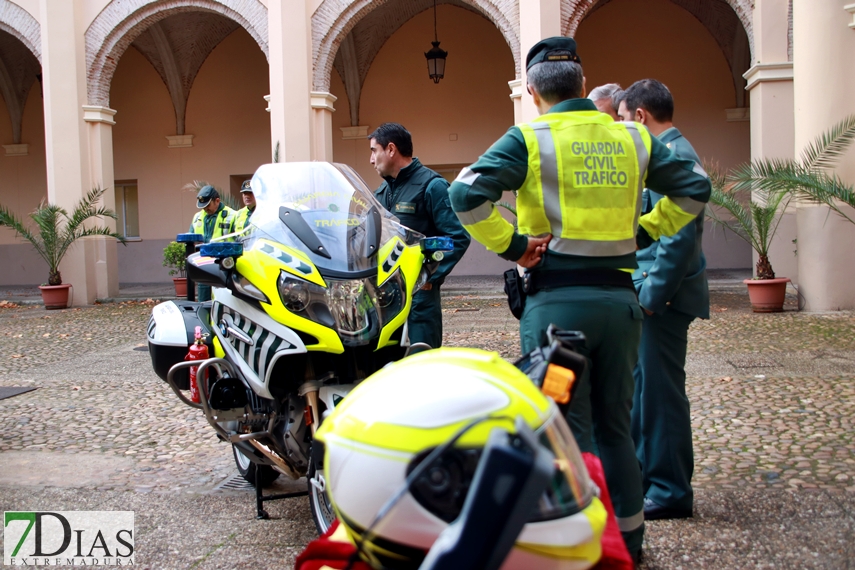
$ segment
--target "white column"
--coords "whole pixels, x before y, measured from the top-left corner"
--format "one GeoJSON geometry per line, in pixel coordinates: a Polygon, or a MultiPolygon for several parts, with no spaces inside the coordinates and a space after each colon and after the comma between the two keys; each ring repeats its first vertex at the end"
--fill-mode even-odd
{"type": "MultiPolygon", "coordinates": [[[[101,200],[103,206],[115,211],[116,207],[115,200],[112,131],[116,110],[100,106],[83,106],[84,120],[89,126],[89,146],[91,186],[107,189],[101,200]]],[[[87,241],[87,248],[91,248],[95,266],[96,294],[98,298],[116,297],[119,291],[118,274],[117,243],[115,239],[107,236],[96,236],[87,241]]],[[[104,218],[101,223],[115,230],[116,224],[112,218],[104,218]]]]}
{"type": "Polygon", "coordinates": [[[278,143],[280,161],[306,161],[311,159],[313,114],[310,101],[312,75],[310,10],[307,4],[312,0],[277,0],[268,3],[269,53],[271,136],[271,156],[278,143]]]}
{"type": "Polygon", "coordinates": [[[561,35],[561,0],[519,0],[520,28],[521,70],[522,75],[521,84],[521,104],[520,117],[515,116],[516,123],[532,120],[539,115],[531,97],[526,91],[525,58],[531,47],[541,40],[550,37],[561,35]]]}
{"type": "MultiPolygon", "coordinates": [[[[815,2],[808,0],[793,0],[795,144],[796,153],[847,115],[855,113],[855,77],[852,72],[852,63],[855,59],[855,30],[853,26],[853,6],[839,2],[815,2]]],[[[851,247],[855,240],[855,226],[820,206],[806,205],[798,208],[798,248],[799,284],[809,310],[834,310],[855,308],[855,250],[851,247]]],[[[855,184],[855,149],[850,148],[838,162],[836,173],[848,184],[855,184]]],[[[855,220],[855,212],[850,207],[848,215],[855,220]]]]}
{"type": "MultiPolygon", "coordinates": [[[[90,174],[88,130],[83,118],[83,106],[86,102],[86,81],[83,30],[77,30],[78,13],[82,11],[82,0],[39,0],[42,48],[43,97],[45,126],[46,162],[49,201],[58,204],[70,212],[90,188],[90,174]]],[[[63,282],[72,284],[74,293],[73,303],[92,303],[96,297],[95,261],[90,249],[84,242],[78,242],[69,250],[60,266],[63,282]]]]}
{"type": "Polygon", "coordinates": [[[313,139],[312,160],[325,161],[333,161],[333,154],[332,113],[335,112],[334,103],[337,99],[335,96],[327,92],[311,92],[311,105],[313,112],[313,139]]]}
{"type": "MultiPolygon", "coordinates": [[[[751,160],[766,158],[794,158],[793,73],[793,63],[788,61],[788,0],[756,0],[753,18],[755,57],[751,67],[744,75],[750,96],[751,160]]],[[[796,238],[796,225],[795,208],[791,208],[784,215],[770,247],[770,261],[778,277],[789,277],[796,283],[799,277],[797,257],[792,253],[795,248],[792,240],[796,238]]],[[[752,258],[755,265],[758,257],[756,251],[752,258]]]]}

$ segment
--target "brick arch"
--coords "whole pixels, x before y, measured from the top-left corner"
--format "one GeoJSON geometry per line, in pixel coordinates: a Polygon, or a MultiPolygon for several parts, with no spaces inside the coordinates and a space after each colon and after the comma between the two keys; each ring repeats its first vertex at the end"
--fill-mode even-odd
{"type": "MultiPolygon", "coordinates": [[[[328,91],[333,64],[340,45],[357,24],[368,14],[384,6],[390,0],[323,0],[312,16],[311,21],[312,31],[313,89],[317,91],[328,91]]],[[[515,64],[516,76],[520,76],[519,10],[517,0],[459,0],[459,2],[443,2],[439,3],[465,4],[488,19],[499,29],[512,52],[515,64]]]]}
{"type": "Polygon", "coordinates": [[[174,14],[199,11],[219,14],[236,22],[253,37],[269,60],[267,8],[258,0],[112,0],[93,21],[85,32],[85,42],[87,73],[87,98],[90,105],[109,106],[109,94],[111,81],[120,58],[135,39],[150,26],[174,14]]]}
{"type": "MultiPolygon", "coordinates": [[[[562,18],[562,35],[573,37],[579,25],[585,17],[588,14],[600,4],[608,2],[610,0],[562,0],[561,10],[562,18]]],[[[723,0],[731,7],[747,34],[752,62],[754,51],[753,20],[753,0],[723,0]]],[[[676,4],[685,8],[685,1],[671,0],[676,4]]]]}
{"type": "Polygon", "coordinates": [[[22,42],[27,48],[38,60],[41,65],[41,49],[40,26],[39,22],[28,12],[16,4],[8,0],[0,0],[0,30],[8,33],[22,42]]]}

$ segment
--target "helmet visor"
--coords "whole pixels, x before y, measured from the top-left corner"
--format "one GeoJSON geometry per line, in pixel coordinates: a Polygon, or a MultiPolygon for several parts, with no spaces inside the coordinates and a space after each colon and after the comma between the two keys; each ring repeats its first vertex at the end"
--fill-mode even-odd
{"type": "MultiPolygon", "coordinates": [[[[552,477],[529,518],[529,522],[546,521],[576,514],[587,507],[591,502],[595,488],[591,481],[572,432],[554,402],[550,402],[548,417],[544,424],[534,432],[540,443],[554,455],[554,471],[552,477]]],[[[451,523],[460,515],[483,452],[483,448],[459,448],[453,447],[438,457],[426,473],[411,484],[409,491],[415,500],[433,514],[447,523],[451,523]]],[[[429,448],[416,456],[407,469],[408,475],[433,452],[435,448],[429,448]]]]}
{"type": "Polygon", "coordinates": [[[564,517],[579,512],[589,505],[594,495],[594,487],[572,432],[553,402],[550,419],[536,432],[542,445],[551,451],[555,458],[554,462],[555,470],[552,478],[528,522],[544,521],[564,517]]]}

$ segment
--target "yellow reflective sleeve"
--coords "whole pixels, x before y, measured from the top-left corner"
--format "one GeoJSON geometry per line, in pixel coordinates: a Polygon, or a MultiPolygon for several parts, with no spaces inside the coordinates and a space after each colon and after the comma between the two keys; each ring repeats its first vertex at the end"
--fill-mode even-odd
{"type": "Polygon", "coordinates": [[[653,240],[658,240],[663,236],[672,236],[678,233],[682,228],[693,220],[697,216],[697,212],[694,213],[688,212],[682,208],[673,200],[669,197],[665,196],[657,202],[654,208],[651,212],[640,217],[639,223],[647,232],[653,240]]]}
{"type": "Polygon", "coordinates": [[[510,246],[511,240],[514,234],[514,230],[513,225],[504,219],[494,205],[490,204],[491,211],[488,217],[474,223],[468,224],[464,216],[459,215],[465,229],[470,233],[471,237],[481,243],[489,250],[499,254],[504,253],[510,246]]]}

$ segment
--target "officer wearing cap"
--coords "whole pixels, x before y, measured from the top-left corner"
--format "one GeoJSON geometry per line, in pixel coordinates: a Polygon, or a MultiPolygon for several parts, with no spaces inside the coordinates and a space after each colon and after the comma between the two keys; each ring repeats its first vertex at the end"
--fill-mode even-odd
{"type": "Polygon", "coordinates": [[[584,78],[574,39],[555,36],[538,42],[529,52],[526,61],[528,89],[540,114],[536,120],[512,127],[473,164],[463,169],[449,190],[452,207],[469,233],[493,252],[524,267],[527,297],[520,324],[521,346],[523,354],[539,346],[548,324],[584,332],[588,342],[584,350],[591,363],[589,374],[578,380],[577,392],[569,405],[568,419],[582,451],[592,451],[592,427],[620,527],[630,553],[639,557],[643,536],[643,500],[641,475],[630,431],[630,414],[634,387],[633,369],[637,359],[643,314],[636,297],[631,275],[636,267],[636,231],[646,240],[674,234],[700,214],[710,194],[710,180],[689,161],[678,159],[642,126],[632,122],[615,122],[585,97],[584,78]],[[494,204],[506,190],[517,190],[517,227],[503,219],[494,204]],[[642,189],[646,186],[664,195],[650,213],[639,218],[642,189]]]}
{"type": "MultiPolygon", "coordinates": [[[[203,234],[205,243],[232,233],[236,212],[222,203],[218,192],[212,185],[206,185],[200,189],[197,195],[197,207],[201,209],[195,214],[190,227],[190,233],[203,234]]],[[[198,288],[199,294],[197,298],[200,301],[207,301],[211,299],[211,290],[210,286],[200,284],[198,288]]]]}
{"type": "Polygon", "coordinates": [[[237,211],[234,227],[234,232],[239,232],[245,229],[249,224],[250,218],[256,207],[256,202],[250,180],[245,180],[241,186],[240,191],[245,207],[237,211]]]}

